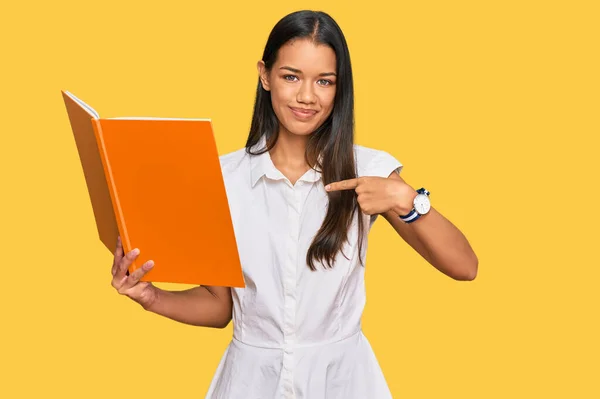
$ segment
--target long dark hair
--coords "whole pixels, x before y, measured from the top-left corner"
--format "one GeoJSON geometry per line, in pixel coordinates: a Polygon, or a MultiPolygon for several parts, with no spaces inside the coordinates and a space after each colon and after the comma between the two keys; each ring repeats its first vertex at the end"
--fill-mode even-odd
{"type": "MultiPolygon", "coordinates": [[[[279,49],[292,39],[307,38],[318,44],[326,45],[332,48],[336,55],[336,91],[331,115],[309,136],[305,156],[306,161],[311,167],[320,169],[324,184],[357,177],[354,155],[354,100],[352,71],[348,47],[344,36],[340,28],[333,18],[324,12],[303,10],[292,13],[284,17],[275,25],[268,38],[262,58],[268,73],[275,62],[279,49]]],[[[359,207],[354,190],[343,190],[329,193],[329,204],[325,218],[308,250],[306,260],[311,270],[316,270],[314,260],[319,261],[331,268],[338,253],[348,239],[348,232],[359,207]]],[[[246,144],[246,151],[252,155],[261,154],[272,149],[277,140],[279,132],[279,122],[272,107],[270,92],[264,89],[259,77],[250,131],[246,144]],[[260,141],[265,134],[266,146],[257,152],[252,152],[252,148],[260,141]]],[[[362,217],[358,217],[359,257],[362,264],[362,240],[364,228],[362,217]]]]}

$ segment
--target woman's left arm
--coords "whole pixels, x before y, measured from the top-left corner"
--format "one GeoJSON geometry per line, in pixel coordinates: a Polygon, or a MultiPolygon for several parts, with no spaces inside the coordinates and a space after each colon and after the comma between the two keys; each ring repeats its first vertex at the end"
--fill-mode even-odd
{"type": "Polygon", "coordinates": [[[395,172],[388,178],[399,180],[406,186],[397,191],[405,195],[397,195],[396,204],[382,215],[402,238],[433,266],[446,275],[457,280],[472,280],[476,277],[478,268],[478,259],[463,233],[432,206],[429,212],[412,223],[405,223],[398,216],[408,214],[412,208],[412,202],[417,193],[412,187],[408,186],[400,176],[395,172]]]}
{"type": "Polygon", "coordinates": [[[357,193],[359,205],[364,213],[369,215],[380,214],[388,221],[402,239],[406,242],[426,260],[439,271],[456,280],[470,281],[476,277],[478,268],[478,259],[463,233],[432,206],[428,213],[411,223],[405,223],[398,216],[407,214],[413,209],[413,200],[417,194],[416,190],[406,183],[395,171],[388,178],[376,177],[363,177],[332,183],[325,189],[332,191],[354,189],[357,193]]]}

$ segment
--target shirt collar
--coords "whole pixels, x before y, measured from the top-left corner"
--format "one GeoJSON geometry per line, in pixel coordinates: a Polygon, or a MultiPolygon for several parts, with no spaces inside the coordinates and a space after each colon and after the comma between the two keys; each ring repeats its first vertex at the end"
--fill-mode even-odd
{"type": "MultiPolygon", "coordinates": [[[[268,151],[267,151],[259,155],[250,155],[251,171],[251,183],[253,188],[263,175],[270,179],[277,180],[285,180],[286,178],[274,165],[268,151]]],[[[314,182],[321,180],[321,172],[317,171],[313,169],[309,169],[303,176],[298,179],[299,181],[314,182]]],[[[264,149],[266,145],[266,139],[264,134],[256,145],[251,148],[255,151],[264,149]]]]}

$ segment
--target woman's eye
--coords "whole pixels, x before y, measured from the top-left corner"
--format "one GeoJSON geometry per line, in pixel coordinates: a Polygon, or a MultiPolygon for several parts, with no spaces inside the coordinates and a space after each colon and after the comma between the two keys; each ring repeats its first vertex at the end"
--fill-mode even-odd
{"type": "MultiPolygon", "coordinates": [[[[318,84],[323,86],[327,86],[335,84],[334,83],[334,82],[328,79],[320,79],[319,81],[318,79],[318,84]]],[[[298,77],[295,75],[285,75],[283,76],[284,80],[286,80],[292,82],[294,82],[298,80],[298,77]]]]}

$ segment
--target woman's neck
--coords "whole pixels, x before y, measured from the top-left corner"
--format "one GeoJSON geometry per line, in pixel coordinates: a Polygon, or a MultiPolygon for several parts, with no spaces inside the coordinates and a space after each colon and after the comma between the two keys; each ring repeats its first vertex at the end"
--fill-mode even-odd
{"type": "Polygon", "coordinates": [[[307,171],[311,167],[306,163],[305,156],[306,145],[310,136],[296,135],[282,131],[279,135],[276,144],[270,152],[271,159],[276,168],[285,175],[292,184],[307,171]]]}

